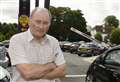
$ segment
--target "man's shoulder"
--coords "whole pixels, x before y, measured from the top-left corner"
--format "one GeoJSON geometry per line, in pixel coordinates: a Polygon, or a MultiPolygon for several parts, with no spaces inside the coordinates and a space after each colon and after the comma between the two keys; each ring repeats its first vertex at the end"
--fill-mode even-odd
{"type": "Polygon", "coordinates": [[[25,38],[26,34],[26,32],[20,32],[22,33],[18,33],[12,36],[10,40],[20,40],[24,38],[25,38]]]}
{"type": "Polygon", "coordinates": [[[54,41],[58,41],[56,38],[52,36],[47,34],[47,38],[50,40],[54,41]]]}

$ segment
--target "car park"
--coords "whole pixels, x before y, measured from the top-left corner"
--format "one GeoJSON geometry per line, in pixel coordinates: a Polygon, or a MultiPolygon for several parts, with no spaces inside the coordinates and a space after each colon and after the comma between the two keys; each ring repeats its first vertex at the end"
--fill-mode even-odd
{"type": "Polygon", "coordinates": [[[92,64],[90,65],[86,75],[86,79],[85,82],[120,82],[120,45],[118,46],[116,46],[111,48],[104,52],[104,53],[94,60],[92,64]]]}

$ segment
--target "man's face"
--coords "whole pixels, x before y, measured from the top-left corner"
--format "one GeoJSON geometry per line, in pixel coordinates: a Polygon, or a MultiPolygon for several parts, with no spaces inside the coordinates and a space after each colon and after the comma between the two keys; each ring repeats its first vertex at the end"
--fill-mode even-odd
{"type": "Polygon", "coordinates": [[[40,39],[45,35],[49,28],[50,24],[50,18],[48,13],[46,12],[44,12],[36,11],[33,16],[32,16],[30,20],[30,25],[29,23],[30,27],[30,30],[32,34],[36,39],[40,39]]]}

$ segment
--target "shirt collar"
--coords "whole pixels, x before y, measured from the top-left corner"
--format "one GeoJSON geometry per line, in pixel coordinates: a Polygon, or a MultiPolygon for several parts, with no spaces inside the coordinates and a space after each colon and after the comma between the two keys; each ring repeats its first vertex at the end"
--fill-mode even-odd
{"type": "Polygon", "coordinates": [[[43,37],[43,38],[41,42],[41,44],[47,44],[45,43],[49,40],[47,34],[43,37]]]}
{"type": "Polygon", "coordinates": [[[32,41],[34,37],[33,36],[30,31],[30,30],[29,28],[27,32],[28,36],[28,40],[30,43],[31,39],[32,41]]]}
{"type": "MultiPolygon", "coordinates": [[[[29,28],[27,32],[28,34],[28,40],[29,42],[33,40],[34,38],[31,32],[30,33],[30,29],[29,28]]],[[[43,45],[47,40],[48,42],[49,38],[47,34],[43,37],[42,41],[43,45]]]]}

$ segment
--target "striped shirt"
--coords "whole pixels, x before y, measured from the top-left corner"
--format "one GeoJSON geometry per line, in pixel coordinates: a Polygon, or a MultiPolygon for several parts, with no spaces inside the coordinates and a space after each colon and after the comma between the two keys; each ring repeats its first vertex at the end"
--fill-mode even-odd
{"type": "MultiPolygon", "coordinates": [[[[59,44],[58,40],[53,37],[49,35],[47,35],[41,40],[43,41],[36,41],[33,37],[29,29],[28,31],[14,35],[11,39],[10,41],[9,52],[9,53],[11,60],[12,65],[20,64],[25,63],[32,64],[36,63],[34,64],[45,64],[50,62],[54,62],[57,64],[55,65],[60,65],[65,63],[65,62],[62,51],[61,50],[59,46],[59,44]]],[[[20,74],[14,66],[13,71],[13,78],[11,82],[55,82],[52,80],[47,80],[43,79],[31,81],[25,81],[20,75],[20,74]]]]}

